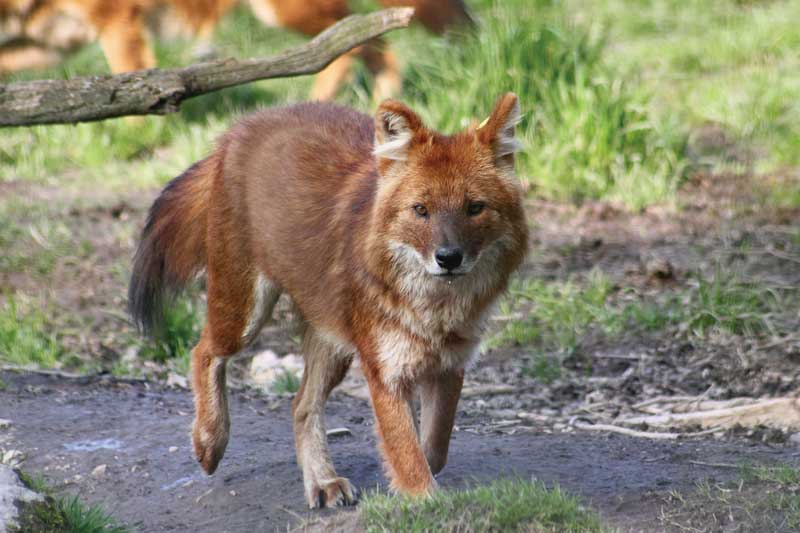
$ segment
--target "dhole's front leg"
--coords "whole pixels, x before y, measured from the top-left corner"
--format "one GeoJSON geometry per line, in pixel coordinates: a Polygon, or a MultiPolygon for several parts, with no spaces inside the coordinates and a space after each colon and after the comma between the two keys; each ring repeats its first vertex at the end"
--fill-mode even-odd
{"type": "Polygon", "coordinates": [[[214,472],[223,456],[229,439],[230,425],[227,401],[226,384],[226,358],[216,353],[206,326],[197,346],[192,351],[192,386],[194,395],[195,417],[192,429],[192,438],[196,457],[205,471],[209,474],[214,472]]]}
{"type": "Polygon", "coordinates": [[[363,362],[377,424],[382,450],[393,489],[407,494],[423,496],[431,493],[435,489],[436,484],[419,442],[415,425],[411,399],[411,391],[388,387],[383,381],[375,361],[361,357],[363,362]]]}
{"type": "Polygon", "coordinates": [[[344,378],[352,361],[352,354],[345,354],[318,335],[310,326],[303,336],[303,353],[306,363],[301,384],[292,405],[297,461],[303,472],[304,484],[307,503],[312,508],[354,504],[356,500],[356,492],[348,480],[337,475],[329,453],[324,420],[324,407],[329,394],[344,378]]]}
{"type": "Polygon", "coordinates": [[[433,474],[439,473],[447,462],[449,444],[463,382],[464,373],[462,369],[443,373],[427,379],[420,386],[421,404],[421,440],[424,453],[433,474]]]}

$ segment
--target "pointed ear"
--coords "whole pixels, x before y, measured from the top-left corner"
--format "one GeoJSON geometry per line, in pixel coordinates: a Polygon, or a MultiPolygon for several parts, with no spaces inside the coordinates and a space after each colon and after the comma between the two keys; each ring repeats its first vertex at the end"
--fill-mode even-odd
{"type": "Polygon", "coordinates": [[[422,122],[414,112],[402,103],[392,100],[386,100],[380,104],[375,116],[375,140],[373,154],[378,158],[402,161],[407,159],[409,147],[416,132],[423,128],[422,122]]]}
{"type": "Polygon", "coordinates": [[[480,141],[490,146],[494,154],[496,165],[501,166],[506,166],[513,169],[514,159],[514,154],[521,149],[521,143],[516,137],[516,127],[521,120],[520,107],[517,96],[513,93],[506,93],[498,101],[491,115],[477,130],[477,134],[480,141]]]}

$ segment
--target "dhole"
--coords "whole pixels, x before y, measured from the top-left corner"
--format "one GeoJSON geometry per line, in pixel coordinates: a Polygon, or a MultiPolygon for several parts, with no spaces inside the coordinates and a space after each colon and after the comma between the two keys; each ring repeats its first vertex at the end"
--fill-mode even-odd
{"type": "Polygon", "coordinates": [[[192,433],[195,453],[205,472],[214,473],[230,438],[225,378],[227,360],[254,340],[283,291],[291,297],[305,324],[303,350],[306,366],[293,406],[297,460],[303,472],[306,498],[311,507],[354,503],[355,492],[348,480],[337,476],[328,451],[323,416],[326,398],[344,377],[354,357],[359,356],[368,384],[385,462],[393,489],[416,495],[428,494],[436,485],[433,475],[444,467],[466,364],[475,356],[487,316],[526,252],[527,230],[519,183],[514,173],[515,127],[520,117],[516,95],[505,94],[484,124],[447,137],[426,128],[414,112],[395,100],[380,104],[374,120],[353,110],[327,103],[308,103],[269,109],[244,118],[219,140],[216,150],[168,184],[151,208],[136,255],[129,291],[130,312],[146,332],[158,326],[163,301],[204,269],[207,274],[208,307],[205,327],[192,355],[192,380],[196,412],[192,433]],[[411,398],[417,390],[421,397],[421,426],[418,438],[411,398]]]}
{"type": "MultiPolygon", "coordinates": [[[[0,72],[42,67],[56,62],[61,52],[67,52],[93,40],[99,40],[112,72],[116,73],[155,67],[156,62],[147,37],[147,29],[166,26],[165,22],[177,19],[207,46],[219,21],[239,0],[0,0],[0,43],[8,41],[0,50],[0,72]]],[[[318,76],[311,94],[312,99],[327,100],[332,98],[349,73],[355,56],[361,57],[375,78],[375,94],[378,99],[394,94],[399,90],[400,78],[396,61],[381,39],[376,39],[337,59],[318,76]]],[[[346,0],[247,0],[253,12],[265,25],[285,27],[312,36],[350,14],[346,0]]],[[[415,6],[416,19],[432,31],[440,34],[448,25],[470,22],[471,18],[462,0],[380,0],[384,6],[415,6]]]]}

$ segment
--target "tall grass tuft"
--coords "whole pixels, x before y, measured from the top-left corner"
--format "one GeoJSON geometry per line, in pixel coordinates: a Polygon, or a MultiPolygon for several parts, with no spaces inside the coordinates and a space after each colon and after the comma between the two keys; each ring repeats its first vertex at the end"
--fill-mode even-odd
{"type": "Polygon", "coordinates": [[[162,363],[175,360],[180,371],[188,370],[188,364],[190,352],[199,339],[203,324],[202,311],[193,299],[187,296],[177,299],[164,309],[164,317],[163,322],[152,338],[144,341],[139,350],[140,357],[162,363]]]}
{"type": "Polygon", "coordinates": [[[499,94],[508,91],[516,92],[526,113],[518,132],[527,148],[520,158],[519,173],[542,195],[556,199],[579,201],[591,198],[613,198],[633,208],[668,199],[675,190],[682,172],[683,137],[673,132],[668,122],[649,115],[646,108],[647,95],[638,93],[603,61],[606,45],[603,33],[593,28],[574,25],[547,6],[552,2],[489,2],[483,14],[480,30],[455,42],[442,40],[429,43],[427,53],[415,55],[406,72],[405,97],[434,126],[449,131],[464,127],[471,118],[487,112],[499,94]]]}
{"type": "Polygon", "coordinates": [[[369,532],[383,532],[396,531],[413,532],[442,531],[450,532],[473,531],[599,532],[606,530],[595,512],[584,507],[577,498],[565,493],[558,487],[548,489],[541,482],[518,479],[500,479],[487,484],[461,490],[443,490],[435,492],[430,498],[393,497],[374,492],[367,494],[360,506],[363,527],[369,532]]]}
{"type": "Polygon", "coordinates": [[[45,496],[44,500],[22,505],[20,511],[19,524],[13,526],[9,529],[10,533],[44,532],[53,533],[126,533],[129,529],[119,524],[107,511],[98,505],[85,505],[75,496],[63,496],[57,495],[54,489],[46,484],[41,476],[33,477],[23,472],[19,472],[20,479],[32,490],[45,496]]]}

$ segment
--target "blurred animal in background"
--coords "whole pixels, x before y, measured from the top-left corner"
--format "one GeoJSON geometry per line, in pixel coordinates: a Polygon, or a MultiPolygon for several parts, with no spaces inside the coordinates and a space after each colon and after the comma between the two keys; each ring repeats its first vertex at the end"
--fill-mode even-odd
{"type": "MultiPolygon", "coordinates": [[[[156,63],[149,38],[150,34],[169,37],[178,33],[189,34],[198,40],[198,49],[208,53],[213,33],[220,20],[240,0],[0,0],[0,73],[47,67],[58,63],[66,55],[90,42],[99,41],[112,72],[117,73],[155,67],[156,63]]],[[[382,39],[377,38],[338,58],[319,74],[311,92],[311,99],[331,100],[350,74],[354,60],[360,58],[374,77],[374,96],[377,101],[398,93],[401,82],[397,61],[382,39]]],[[[310,36],[315,35],[351,13],[346,0],[248,0],[248,4],[256,17],[267,26],[288,28],[310,36]]],[[[433,32],[441,34],[450,26],[472,24],[472,18],[463,0],[378,0],[383,7],[408,6],[415,8],[415,19],[433,32]]]]}

